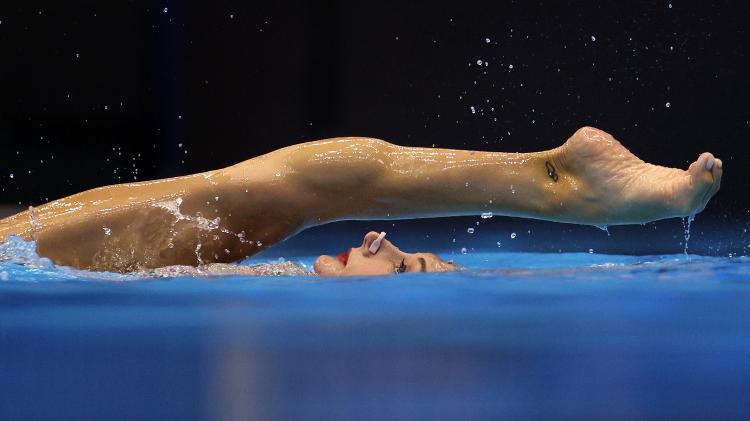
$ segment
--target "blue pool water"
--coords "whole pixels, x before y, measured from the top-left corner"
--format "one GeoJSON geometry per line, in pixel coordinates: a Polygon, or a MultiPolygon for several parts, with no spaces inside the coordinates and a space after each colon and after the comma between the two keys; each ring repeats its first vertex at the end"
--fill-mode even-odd
{"type": "MultiPolygon", "coordinates": [[[[750,412],[750,261],[747,257],[630,256],[581,253],[472,252],[452,257],[469,269],[461,273],[327,279],[311,277],[225,277],[150,279],[86,273],[50,266],[19,251],[17,258],[0,265],[0,419],[139,419],[240,419],[376,419],[659,418],[748,419],[750,412]]],[[[312,257],[294,258],[309,265],[312,257]]]]}

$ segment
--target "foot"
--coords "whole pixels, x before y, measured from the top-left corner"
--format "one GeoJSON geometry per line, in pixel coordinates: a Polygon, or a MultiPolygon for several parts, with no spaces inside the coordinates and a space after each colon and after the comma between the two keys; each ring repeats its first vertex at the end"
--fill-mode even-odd
{"type": "Polygon", "coordinates": [[[558,173],[569,198],[563,218],[572,222],[600,225],[640,223],[672,217],[683,217],[701,212],[714,194],[719,190],[722,173],[722,162],[710,153],[703,153],[685,170],[664,167],[646,163],[631,153],[607,132],[590,127],[580,128],[562,147],[553,151],[553,161],[559,166],[558,173]]]}

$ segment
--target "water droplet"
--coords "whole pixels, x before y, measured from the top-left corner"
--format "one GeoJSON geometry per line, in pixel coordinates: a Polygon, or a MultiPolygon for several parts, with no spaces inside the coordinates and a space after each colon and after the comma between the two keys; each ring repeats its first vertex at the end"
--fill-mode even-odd
{"type": "Polygon", "coordinates": [[[231,20],[232,19],[234,18],[234,14],[230,14],[229,16],[231,20]]]}
{"type": "Polygon", "coordinates": [[[163,12],[163,13],[167,13],[168,12],[168,8],[166,7],[164,7],[163,12]]]}
{"type": "Polygon", "coordinates": [[[476,113],[475,107],[474,106],[470,106],[471,113],[474,114],[476,113]]]}
{"type": "Polygon", "coordinates": [[[591,39],[592,43],[594,41],[596,41],[596,37],[593,35],[591,35],[591,39]]]}
{"type": "Polygon", "coordinates": [[[496,243],[498,248],[500,248],[502,245],[500,241],[499,241],[496,243]]]}
{"type": "Polygon", "coordinates": [[[509,64],[508,68],[511,69],[513,69],[514,65],[513,67],[513,64],[509,64]]]}
{"type": "Polygon", "coordinates": [[[492,42],[491,41],[490,38],[485,38],[485,42],[488,43],[492,42]]]}
{"type": "Polygon", "coordinates": [[[511,239],[515,239],[517,235],[514,231],[513,233],[511,233],[510,237],[511,239]]]}
{"type": "Polygon", "coordinates": [[[467,249],[464,247],[462,247],[460,251],[461,251],[461,254],[465,254],[463,255],[467,254],[467,249]]]}
{"type": "Polygon", "coordinates": [[[669,3],[668,6],[668,8],[672,9],[671,8],[673,7],[671,3],[669,3]]]}
{"type": "Polygon", "coordinates": [[[483,60],[479,59],[478,59],[476,63],[481,66],[483,64],[483,60]]]}
{"type": "Polygon", "coordinates": [[[258,247],[260,247],[264,244],[260,241],[256,241],[257,248],[258,247]]]}
{"type": "Polygon", "coordinates": [[[670,108],[671,106],[671,102],[666,102],[665,105],[666,108],[670,108]]]}
{"type": "Polygon", "coordinates": [[[471,227],[470,226],[467,230],[468,235],[469,234],[473,234],[475,231],[475,229],[471,227]]]}
{"type": "Polygon", "coordinates": [[[589,254],[593,254],[594,252],[594,250],[593,249],[589,249],[588,252],[589,254]]]}
{"type": "Polygon", "coordinates": [[[484,219],[489,219],[493,217],[493,213],[491,212],[485,212],[481,214],[481,218],[484,219]]]}
{"type": "Polygon", "coordinates": [[[14,178],[14,174],[12,173],[8,176],[12,179],[14,178]]]}
{"type": "Polygon", "coordinates": [[[691,225],[695,218],[695,214],[688,215],[687,221],[684,217],[682,220],[684,231],[684,252],[686,259],[690,259],[688,252],[688,242],[690,238],[690,231],[691,225]]]}
{"type": "Polygon", "coordinates": [[[111,234],[111,229],[107,227],[102,227],[103,230],[105,235],[108,236],[112,235],[111,234]]]}

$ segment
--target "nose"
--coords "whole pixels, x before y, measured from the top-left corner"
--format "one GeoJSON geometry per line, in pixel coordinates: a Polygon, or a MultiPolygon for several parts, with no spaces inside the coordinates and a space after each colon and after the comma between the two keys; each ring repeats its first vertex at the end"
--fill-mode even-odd
{"type": "Polygon", "coordinates": [[[366,248],[379,236],[379,232],[371,231],[364,235],[362,246],[366,248]]]}
{"type": "Polygon", "coordinates": [[[380,232],[370,231],[364,236],[362,246],[363,251],[367,251],[373,243],[374,242],[379,238],[380,232]]]}
{"type": "Polygon", "coordinates": [[[371,255],[377,254],[381,247],[389,243],[384,240],[386,233],[381,231],[378,235],[376,232],[371,232],[366,234],[364,239],[362,248],[371,255]]]}

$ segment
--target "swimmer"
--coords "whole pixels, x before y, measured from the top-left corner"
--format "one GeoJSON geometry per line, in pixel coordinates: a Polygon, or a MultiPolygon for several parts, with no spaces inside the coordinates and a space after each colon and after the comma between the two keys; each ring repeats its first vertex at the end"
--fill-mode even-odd
{"type": "MultiPolygon", "coordinates": [[[[130,271],[174,265],[199,265],[237,261],[256,253],[309,227],[339,220],[356,219],[391,219],[492,214],[591,225],[610,225],[643,223],[660,219],[692,215],[702,211],[721,185],[722,161],[705,152],[685,170],[651,165],[637,158],[608,133],[590,126],[577,130],[562,146],[547,151],[528,153],[501,153],[398,146],[379,139],[352,137],[321,140],[286,147],[223,169],[175,178],[100,187],[51,202],[0,220],[0,242],[12,234],[36,241],[37,252],[57,264],[93,270],[130,271]]],[[[317,273],[327,275],[390,273],[451,270],[456,267],[429,253],[403,253],[379,233],[367,233],[361,246],[351,249],[339,258],[320,256],[314,265],[317,273]]]]}

